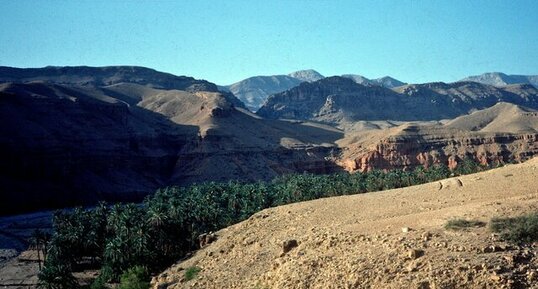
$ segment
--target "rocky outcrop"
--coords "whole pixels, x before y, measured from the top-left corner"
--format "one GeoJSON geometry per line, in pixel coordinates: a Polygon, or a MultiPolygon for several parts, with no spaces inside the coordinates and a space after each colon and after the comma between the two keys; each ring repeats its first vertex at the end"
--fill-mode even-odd
{"type": "Polygon", "coordinates": [[[462,137],[457,137],[453,135],[423,135],[419,137],[391,137],[382,140],[372,148],[359,153],[344,152],[341,164],[349,171],[369,171],[375,169],[382,169],[386,170],[395,169],[409,169],[419,166],[428,167],[437,164],[445,164],[452,170],[464,159],[468,158],[483,165],[495,165],[514,162],[520,162],[530,158],[538,153],[538,133],[523,134],[470,135],[462,137]],[[351,159],[347,154],[354,155],[351,159]]]}
{"type": "Polygon", "coordinates": [[[452,170],[464,159],[468,158],[483,165],[496,165],[506,163],[523,161],[538,153],[538,115],[537,111],[507,103],[500,103],[492,107],[462,116],[442,124],[435,124],[421,125],[409,123],[392,128],[381,130],[354,133],[350,132],[339,144],[343,149],[339,163],[349,171],[368,171],[374,169],[409,169],[419,166],[428,167],[435,164],[445,164],[452,170]]]}

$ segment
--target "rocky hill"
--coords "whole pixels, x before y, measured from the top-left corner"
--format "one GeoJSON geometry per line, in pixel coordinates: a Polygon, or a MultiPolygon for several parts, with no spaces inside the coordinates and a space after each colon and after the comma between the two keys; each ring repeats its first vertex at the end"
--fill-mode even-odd
{"type": "Polygon", "coordinates": [[[524,107],[508,103],[500,102],[490,108],[473,112],[469,115],[465,115],[454,119],[446,123],[445,127],[468,131],[517,133],[522,132],[538,132],[538,111],[524,107]]]}
{"type": "Polygon", "coordinates": [[[405,121],[420,120],[437,120],[457,117],[476,109],[483,109],[491,106],[501,101],[522,105],[532,108],[538,108],[538,89],[528,84],[522,84],[498,87],[471,82],[412,84],[389,89],[380,86],[362,85],[350,79],[342,77],[330,77],[311,83],[303,83],[287,91],[271,95],[257,113],[262,117],[274,119],[278,118],[312,120],[328,123],[337,124],[354,122],[360,120],[401,120],[405,121]]]}
{"type": "Polygon", "coordinates": [[[536,273],[538,262],[534,246],[521,246],[506,243],[488,229],[487,224],[494,217],[513,217],[537,210],[538,190],[535,184],[538,177],[538,158],[525,163],[423,185],[374,193],[328,198],[273,208],[262,211],[243,222],[216,232],[216,240],[200,249],[187,259],[180,261],[153,279],[151,288],[400,288],[537,288],[538,284],[536,273]],[[447,222],[455,219],[474,221],[477,225],[458,231],[444,229],[447,222]],[[198,273],[186,279],[186,272],[196,268],[198,273]]]}
{"type": "Polygon", "coordinates": [[[490,85],[499,86],[503,86],[511,84],[530,84],[538,87],[538,75],[509,75],[499,72],[492,72],[490,73],[485,73],[480,75],[472,76],[463,79],[462,81],[472,81],[490,85]]]}
{"type": "Polygon", "coordinates": [[[462,116],[443,124],[430,124],[406,123],[388,128],[353,131],[348,131],[345,137],[337,142],[343,150],[338,162],[349,171],[368,171],[374,169],[407,169],[421,165],[428,167],[438,163],[447,165],[453,169],[463,158],[468,158],[485,165],[518,161],[522,161],[538,153],[538,111],[506,103],[499,103],[493,107],[462,116]]]}
{"type": "Polygon", "coordinates": [[[14,212],[22,208],[29,209],[92,203],[98,200],[136,200],[162,186],[213,180],[217,181],[233,179],[251,180],[268,179],[286,172],[330,172],[338,169],[334,163],[325,160],[325,156],[337,149],[333,143],[343,135],[340,131],[330,127],[305,123],[278,121],[261,119],[245,110],[233,95],[219,92],[213,84],[181,77],[181,82],[166,81],[160,76],[153,82],[145,78],[145,73],[155,71],[143,69],[144,74],[138,76],[129,68],[117,68],[111,73],[93,75],[101,68],[82,68],[72,75],[43,76],[46,72],[33,70],[31,75],[16,74],[0,85],[0,181],[6,201],[1,204],[2,214],[14,212]],[[46,81],[33,81],[41,77],[46,81]],[[119,72],[125,69],[130,73],[119,72]]]}

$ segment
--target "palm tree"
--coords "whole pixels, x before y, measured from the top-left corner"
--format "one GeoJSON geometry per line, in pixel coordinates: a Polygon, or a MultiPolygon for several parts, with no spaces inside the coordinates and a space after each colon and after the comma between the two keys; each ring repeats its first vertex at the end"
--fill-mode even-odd
{"type": "Polygon", "coordinates": [[[42,234],[41,230],[37,229],[32,232],[32,233],[30,241],[31,247],[33,249],[37,251],[38,265],[40,272],[42,268],[41,263],[42,239],[42,234]]]}

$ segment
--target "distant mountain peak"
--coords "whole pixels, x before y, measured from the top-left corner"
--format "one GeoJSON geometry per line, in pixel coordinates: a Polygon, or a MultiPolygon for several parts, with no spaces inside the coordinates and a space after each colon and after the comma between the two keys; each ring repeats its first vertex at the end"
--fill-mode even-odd
{"type": "Polygon", "coordinates": [[[374,79],[369,79],[361,75],[353,74],[345,74],[341,76],[343,77],[351,79],[357,83],[364,85],[370,86],[373,85],[382,86],[388,88],[392,88],[400,86],[407,84],[389,76],[385,76],[380,78],[374,79]]]}
{"type": "Polygon", "coordinates": [[[378,83],[378,84],[387,88],[392,88],[401,86],[407,84],[394,78],[390,76],[383,76],[385,77],[378,78],[372,81],[374,81],[378,83]]]}
{"type": "Polygon", "coordinates": [[[538,87],[538,75],[510,75],[500,72],[490,72],[479,75],[470,76],[461,80],[462,81],[470,81],[477,82],[490,85],[499,86],[503,86],[513,84],[531,84],[538,87]]]}
{"type": "Polygon", "coordinates": [[[301,70],[290,73],[288,76],[293,77],[302,81],[311,82],[313,82],[321,79],[325,77],[318,72],[312,69],[308,69],[306,70],[301,70]]]}
{"type": "Polygon", "coordinates": [[[345,74],[340,76],[346,78],[350,79],[359,84],[366,85],[374,85],[373,81],[361,75],[355,74],[345,74]]]}

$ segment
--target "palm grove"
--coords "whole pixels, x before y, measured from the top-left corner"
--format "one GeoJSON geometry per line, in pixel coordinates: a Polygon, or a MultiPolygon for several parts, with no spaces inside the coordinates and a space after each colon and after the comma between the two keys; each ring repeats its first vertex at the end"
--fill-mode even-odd
{"type": "Polygon", "coordinates": [[[169,187],[158,190],[155,194],[148,196],[142,204],[117,204],[110,206],[103,203],[91,209],[78,208],[70,211],[56,212],[53,218],[53,235],[45,241],[37,241],[46,258],[39,277],[39,284],[42,288],[59,289],[80,287],[72,272],[100,268],[100,273],[90,288],[106,288],[106,283],[119,281],[122,274],[142,269],[146,273],[144,278],[167,267],[193,250],[198,249],[198,236],[211,231],[215,231],[246,219],[253,214],[265,208],[326,197],[369,192],[397,188],[430,182],[451,176],[475,172],[486,168],[466,159],[452,172],[444,165],[436,165],[426,169],[419,167],[412,171],[394,170],[386,172],[376,170],[364,173],[322,175],[302,174],[281,176],[270,182],[245,183],[234,181],[226,183],[205,183],[184,187],[169,187]]]}

